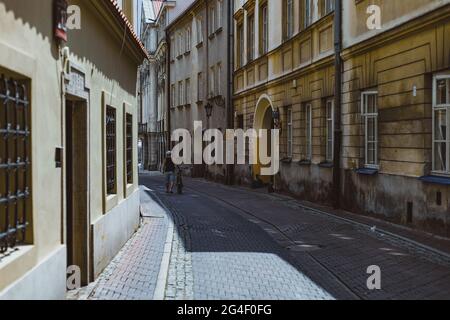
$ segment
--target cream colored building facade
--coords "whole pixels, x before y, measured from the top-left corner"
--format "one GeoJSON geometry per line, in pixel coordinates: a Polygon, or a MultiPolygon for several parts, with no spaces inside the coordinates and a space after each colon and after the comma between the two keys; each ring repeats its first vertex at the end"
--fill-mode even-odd
{"type": "Polygon", "coordinates": [[[266,183],[271,182],[276,189],[289,192],[301,198],[331,205],[337,197],[342,208],[358,213],[372,215],[444,235],[450,235],[448,158],[449,160],[448,95],[441,93],[449,90],[448,75],[450,65],[449,0],[414,0],[342,1],[342,71],[335,73],[335,2],[324,0],[299,1],[235,0],[235,44],[234,103],[236,128],[273,128],[278,114],[281,132],[281,171],[276,177],[259,177],[260,166],[237,166],[235,170],[237,182],[250,183],[258,177],[266,183]],[[380,14],[381,29],[369,30],[367,22],[378,9],[380,14]],[[339,186],[334,185],[333,173],[336,155],[339,160],[339,186]],[[341,103],[336,107],[335,86],[340,77],[341,103]],[[337,155],[334,147],[339,136],[340,147],[337,155]]]}
{"type": "Polygon", "coordinates": [[[53,32],[53,1],[0,0],[0,74],[24,84],[27,90],[29,116],[26,123],[18,105],[18,118],[7,118],[22,123],[20,129],[29,139],[28,146],[2,149],[2,157],[18,158],[17,163],[25,154],[28,159],[21,168],[28,176],[19,174],[15,183],[11,185],[12,173],[2,172],[2,192],[21,195],[25,184],[30,195],[23,201],[9,202],[0,209],[0,233],[6,231],[11,235],[0,256],[0,299],[64,299],[67,287],[66,279],[74,270],[70,266],[78,266],[81,271],[81,284],[85,285],[96,278],[139,226],[139,201],[137,169],[137,68],[147,56],[145,51],[135,37],[115,1],[70,0],[68,5],[77,5],[81,10],[81,30],[69,30],[67,43],[60,48],[56,43],[53,32]],[[20,214],[18,221],[26,223],[25,238],[14,239],[13,211],[24,212],[23,221],[20,214]],[[8,214],[10,218],[9,223],[4,222],[8,214]],[[4,155],[5,150],[13,154],[4,155]]]}

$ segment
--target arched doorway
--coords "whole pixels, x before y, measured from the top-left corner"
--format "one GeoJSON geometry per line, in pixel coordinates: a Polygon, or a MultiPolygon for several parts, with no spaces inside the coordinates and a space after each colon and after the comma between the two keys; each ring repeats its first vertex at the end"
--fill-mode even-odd
{"type": "MultiPolygon", "coordinates": [[[[274,129],[273,112],[275,109],[271,100],[269,96],[264,93],[259,99],[256,106],[254,117],[254,123],[253,128],[259,132],[260,129],[264,129],[269,130],[274,129]]],[[[260,139],[258,139],[256,148],[258,163],[252,166],[252,171],[253,179],[260,180],[264,183],[270,183],[272,178],[271,176],[261,176],[261,166],[259,159],[259,155],[260,139]]],[[[268,154],[271,155],[271,135],[269,134],[267,139],[268,145],[268,154]]]]}

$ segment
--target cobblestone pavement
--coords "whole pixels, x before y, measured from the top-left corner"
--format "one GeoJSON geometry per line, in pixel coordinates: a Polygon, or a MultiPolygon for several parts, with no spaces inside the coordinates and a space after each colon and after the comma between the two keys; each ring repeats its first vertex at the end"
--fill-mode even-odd
{"type": "MultiPolygon", "coordinates": [[[[147,210],[143,210],[145,214],[142,220],[142,225],[135,235],[130,239],[124,247],[104,271],[89,291],[86,298],[92,300],[149,300],[153,299],[161,264],[168,227],[169,218],[163,211],[153,210],[150,214],[147,210]]],[[[141,191],[141,207],[151,206],[155,209],[153,202],[147,193],[141,191]]]]}
{"type": "Polygon", "coordinates": [[[434,299],[450,299],[450,264],[447,258],[427,251],[401,239],[383,234],[369,228],[301,207],[297,202],[280,196],[263,194],[242,188],[232,188],[201,180],[185,179],[186,191],[183,195],[164,194],[163,178],[143,175],[140,182],[155,190],[155,194],[171,213],[176,229],[174,237],[166,291],[166,299],[434,299]],[[366,283],[368,277],[367,268],[374,264],[381,268],[381,290],[368,290],[366,283]]]}

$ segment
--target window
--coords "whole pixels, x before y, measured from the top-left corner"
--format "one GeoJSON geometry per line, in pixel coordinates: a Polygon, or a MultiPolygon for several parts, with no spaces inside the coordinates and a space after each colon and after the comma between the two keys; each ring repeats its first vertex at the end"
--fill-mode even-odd
{"type": "Polygon", "coordinates": [[[133,117],[130,113],[126,113],[126,174],[127,184],[133,184],[133,130],[133,117]]]}
{"type": "Polygon", "coordinates": [[[116,163],[117,152],[116,149],[116,135],[117,131],[116,124],[116,109],[108,105],[106,108],[106,172],[107,194],[112,195],[117,193],[117,179],[116,170],[117,172],[116,163]]]}
{"type": "Polygon", "coordinates": [[[191,96],[190,79],[188,79],[186,80],[185,91],[185,104],[187,105],[191,103],[191,96]]]}
{"type": "Polygon", "coordinates": [[[171,88],[171,106],[174,107],[176,106],[176,90],[175,85],[172,85],[171,88]]]}
{"type": "Polygon", "coordinates": [[[322,0],[323,6],[323,15],[327,15],[333,11],[334,11],[334,0],[322,0]]]}
{"type": "Polygon", "coordinates": [[[254,59],[255,43],[255,22],[254,15],[250,15],[248,18],[247,23],[248,30],[247,41],[247,45],[248,61],[252,61],[254,59]]]}
{"type": "Polygon", "coordinates": [[[333,161],[334,157],[334,100],[329,99],[326,103],[326,136],[327,140],[326,145],[326,161],[331,162],[333,161]]]}
{"type": "Polygon", "coordinates": [[[216,91],[215,84],[215,68],[214,66],[210,68],[210,75],[209,79],[210,85],[209,91],[210,90],[209,94],[209,98],[211,98],[215,96],[215,89],[216,91]]]}
{"type": "Polygon", "coordinates": [[[223,6],[223,2],[222,0],[218,0],[217,5],[217,29],[223,28],[222,27],[222,22],[223,6]]]}
{"type": "Polygon", "coordinates": [[[170,58],[171,56],[171,61],[175,60],[176,54],[176,41],[174,37],[171,37],[170,49],[171,51],[170,58]]]}
{"type": "Polygon", "coordinates": [[[184,35],[181,31],[179,34],[179,41],[178,52],[178,56],[181,56],[184,52],[185,47],[184,42],[184,35]]]}
{"type": "Polygon", "coordinates": [[[202,101],[203,97],[203,85],[204,87],[203,80],[203,74],[200,72],[197,77],[197,100],[198,102],[202,101]]]}
{"type": "Polygon", "coordinates": [[[178,106],[180,106],[184,104],[183,100],[184,98],[184,90],[183,81],[179,81],[178,86],[178,106]]]}
{"type": "Polygon", "coordinates": [[[190,52],[191,50],[191,29],[189,26],[186,30],[186,52],[190,52]]]}
{"type": "Polygon", "coordinates": [[[291,38],[294,32],[294,7],[293,0],[284,0],[283,2],[284,6],[283,10],[284,20],[284,35],[285,39],[287,39],[291,38]]]}
{"type": "Polygon", "coordinates": [[[363,92],[362,95],[362,115],[364,119],[365,143],[365,167],[378,167],[378,111],[377,104],[378,92],[363,92]]]}
{"type": "Polygon", "coordinates": [[[313,0],[305,0],[304,3],[304,28],[306,28],[312,24],[313,18],[313,0]]]}
{"type": "Polygon", "coordinates": [[[1,75],[0,80],[0,179],[0,253],[5,253],[9,249],[26,242],[26,230],[30,227],[32,206],[30,202],[31,188],[30,138],[31,134],[30,129],[30,118],[29,101],[27,98],[27,87],[23,84],[19,83],[12,79],[7,79],[1,75]]]}
{"type": "Polygon", "coordinates": [[[287,156],[290,158],[292,158],[293,154],[293,125],[292,108],[289,107],[287,110],[287,156]]]}
{"type": "Polygon", "coordinates": [[[238,25],[237,30],[237,47],[238,67],[242,67],[244,64],[244,30],[243,25],[242,23],[238,25]]]}
{"type": "Polygon", "coordinates": [[[244,115],[240,114],[236,116],[236,129],[244,129],[244,115]]]}
{"type": "Polygon", "coordinates": [[[221,63],[218,63],[215,70],[215,82],[214,86],[215,90],[215,95],[221,95],[221,76],[222,68],[221,63]]]}
{"type": "Polygon", "coordinates": [[[306,156],[306,160],[311,160],[312,158],[312,108],[311,104],[306,104],[305,109],[305,125],[306,133],[305,131],[306,137],[306,141],[305,148],[306,148],[305,152],[306,156]]]}
{"type": "Polygon", "coordinates": [[[203,25],[201,16],[196,20],[196,29],[197,41],[197,45],[201,44],[203,41],[203,29],[202,25],[203,25]]]}
{"type": "Polygon", "coordinates": [[[265,4],[261,6],[260,23],[260,50],[261,54],[266,54],[268,51],[268,46],[269,48],[268,41],[269,36],[268,21],[268,7],[266,2],[265,4]]]}
{"type": "Polygon", "coordinates": [[[210,11],[209,20],[209,34],[212,35],[216,30],[216,10],[214,6],[211,6],[209,10],[210,11]]]}
{"type": "Polygon", "coordinates": [[[433,164],[432,168],[435,173],[450,175],[450,131],[448,130],[450,122],[450,74],[445,75],[434,76],[433,87],[433,164]]]}

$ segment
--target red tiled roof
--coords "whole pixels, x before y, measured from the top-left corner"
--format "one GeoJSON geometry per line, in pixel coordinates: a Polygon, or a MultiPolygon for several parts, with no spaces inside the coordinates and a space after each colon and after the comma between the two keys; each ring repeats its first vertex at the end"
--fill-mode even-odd
{"type": "Polygon", "coordinates": [[[113,11],[120,20],[125,23],[130,34],[135,43],[140,49],[146,58],[149,59],[150,57],[147,51],[137,35],[134,30],[134,28],[119,6],[116,0],[104,0],[108,3],[109,3],[113,11]]]}

